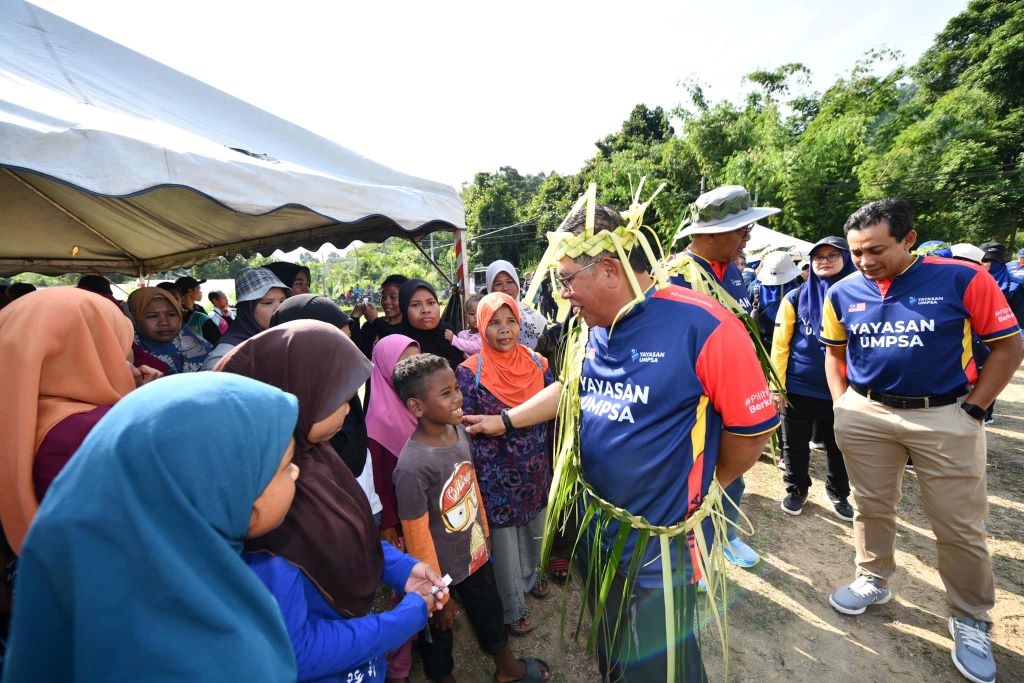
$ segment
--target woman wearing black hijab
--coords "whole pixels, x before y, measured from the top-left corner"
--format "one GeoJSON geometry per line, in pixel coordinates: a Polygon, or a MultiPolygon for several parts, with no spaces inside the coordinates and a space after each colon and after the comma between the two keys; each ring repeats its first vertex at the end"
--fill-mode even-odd
{"type": "Polygon", "coordinates": [[[297,264],[285,262],[275,262],[264,265],[263,267],[272,272],[284,283],[291,288],[293,294],[299,294],[310,293],[310,289],[312,282],[310,269],[305,266],[297,264]]]}
{"type": "MultiPolygon", "coordinates": [[[[301,294],[289,298],[278,308],[271,320],[271,327],[295,320],[317,320],[334,326],[350,337],[349,324],[351,320],[348,315],[327,297],[308,294],[301,294]]],[[[350,410],[343,424],[342,430],[330,439],[330,444],[348,467],[357,478],[361,477],[367,458],[367,435],[364,416],[358,394],[349,401],[350,410]]]]}
{"type": "Polygon", "coordinates": [[[444,334],[446,330],[454,330],[441,320],[441,312],[436,292],[430,284],[420,279],[411,279],[402,285],[399,291],[399,307],[402,313],[401,333],[418,342],[422,353],[429,353],[445,358],[454,370],[466,359],[465,354],[447,341],[444,334]]]}

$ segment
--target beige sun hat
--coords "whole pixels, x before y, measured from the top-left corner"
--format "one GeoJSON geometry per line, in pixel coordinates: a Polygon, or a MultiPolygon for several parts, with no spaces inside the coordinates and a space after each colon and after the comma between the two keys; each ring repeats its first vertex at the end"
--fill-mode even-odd
{"type": "Polygon", "coordinates": [[[766,285],[783,285],[793,280],[799,276],[800,272],[791,255],[785,251],[776,251],[768,254],[764,257],[757,271],[757,280],[766,285]]]}
{"type": "Polygon", "coordinates": [[[695,234],[710,234],[728,232],[748,225],[768,216],[779,213],[781,209],[769,207],[753,207],[748,190],[739,185],[725,185],[700,195],[695,202],[690,205],[675,239],[695,234]]]}

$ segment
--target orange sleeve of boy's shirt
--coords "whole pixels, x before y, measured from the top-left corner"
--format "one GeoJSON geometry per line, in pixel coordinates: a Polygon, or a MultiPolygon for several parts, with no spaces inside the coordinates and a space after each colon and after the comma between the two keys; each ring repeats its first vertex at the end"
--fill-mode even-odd
{"type": "MultiPolygon", "coordinates": [[[[413,557],[430,565],[439,576],[443,576],[429,526],[429,515],[425,514],[415,520],[401,520],[407,553],[413,557]]],[[[443,602],[447,602],[447,597],[443,602]]]]}
{"type": "Polygon", "coordinates": [[[406,549],[407,553],[413,557],[427,563],[440,575],[442,574],[436,550],[429,527],[429,515],[425,514],[415,520],[401,520],[406,549]]]}

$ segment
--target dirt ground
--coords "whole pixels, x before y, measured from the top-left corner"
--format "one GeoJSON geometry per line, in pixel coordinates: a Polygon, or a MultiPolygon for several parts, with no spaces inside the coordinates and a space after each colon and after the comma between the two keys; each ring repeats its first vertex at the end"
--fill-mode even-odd
{"type": "MultiPolygon", "coordinates": [[[[801,517],[790,517],[778,507],[785,492],[780,469],[763,459],[748,473],[744,508],[756,531],[747,541],[762,554],[762,561],[750,571],[730,567],[729,648],[729,678],[733,681],[927,681],[934,683],[964,681],[951,662],[943,588],[937,572],[934,538],[921,506],[918,483],[913,472],[905,475],[898,527],[897,558],[900,570],[891,582],[895,600],[855,618],[838,614],[826,602],[832,589],[852,579],[854,551],[851,524],[839,521],[821,503],[824,475],[824,455],[817,451],[812,458],[813,491],[801,517]]],[[[994,559],[997,594],[993,640],[999,681],[1024,681],[1024,367],[996,403],[995,424],[988,428],[989,466],[989,546],[994,559]]],[[[520,656],[538,656],[553,665],[555,682],[578,683],[598,681],[596,660],[568,636],[563,642],[558,635],[562,589],[553,583],[551,594],[544,602],[527,597],[539,627],[526,637],[511,639],[514,652],[520,656]]],[[[477,649],[471,626],[463,615],[456,624],[456,674],[459,681],[490,681],[494,665],[477,649]]],[[[705,663],[711,680],[723,680],[723,666],[717,633],[711,625],[704,630],[705,663]]],[[[579,584],[569,583],[571,616],[579,606],[579,584]]],[[[426,681],[418,661],[414,661],[412,681],[426,681]]]]}

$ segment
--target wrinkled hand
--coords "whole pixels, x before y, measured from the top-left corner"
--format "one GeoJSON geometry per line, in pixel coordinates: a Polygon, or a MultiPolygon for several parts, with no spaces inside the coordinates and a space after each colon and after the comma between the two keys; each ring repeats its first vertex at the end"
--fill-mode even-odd
{"type": "Polygon", "coordinates": [[[129,364],[134,380],[136,389],[152,381],[163,377],[164,373],[146,365],[142,365],[137,367],[130,363],[129,364]]]}
{"type": "Polygon", "coordinates": [[[451,343],[455,336],[453,331],[449,329],[444,330],[444,336],[446,341],[450,343],[451,343]]]}
{"type": "Polygon", "coordinates": [[[430,618],[431,626],[435,629],[441,631],[451,630],[454,623],[455,611],[454,600],[449,600],[440,611],[436,612],[430,618]]]}
{"type": "Polygon", "coordinates": [[[419,562],[414,566],[404,587],[405,593],[415,593],[421,596],[427,604],[429,612],[436,612],[442,609],[449,592],[442,579],[426,562],[419,562]],[[436,586],[442,590],[436,591],[432,596],[431,589],[436,586]]]}
{"type": "Polygon", "coordinates": [[[464,415],[462,421],[468,434],[473,435],[500,436],[505,433],[505,428],[500,415],[464,415]]]}
{"type": "Polygon", "coordinates": [[[777,411],[780,415],[784,414],[786,407],[786,400],[782,395],[778,394],[773,394],[773,402],[775,407],[777,411]]]}

